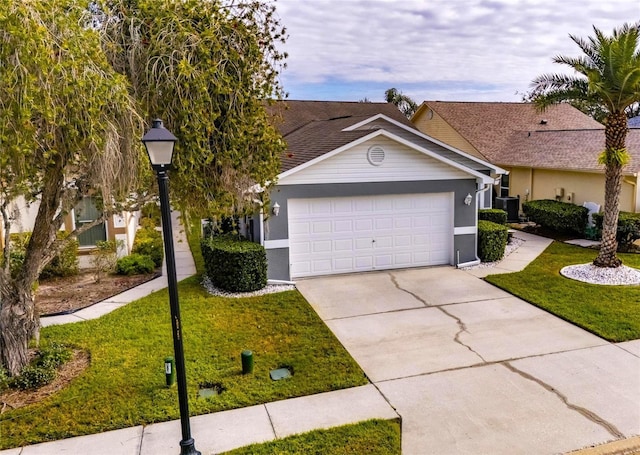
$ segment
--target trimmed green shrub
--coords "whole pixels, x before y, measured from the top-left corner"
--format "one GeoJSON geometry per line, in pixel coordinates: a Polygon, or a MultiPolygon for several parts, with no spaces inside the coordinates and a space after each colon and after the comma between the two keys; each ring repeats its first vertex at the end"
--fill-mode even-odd
{"type": "MultiPolygon", "coordinates": [[[[639,239],[640,239],[640,213],[625,212],[623,211],[619,213],[616,237],[619,245],[619,249],[624,251],[630,247],[632,243],[639,239]]],[[[592,214],[593,220],[598,232],[601,232],[604,214],[600,213],[596,213],[592,214]]]]}
{"type": "Polygon", "coordinates": [[[234,236],[226,235],[203,239],[200,244],[207,274],[213,285],[221,289],[233,292],[248,292],[261,289],[267,285],[267,269],[266,252],[262,245],[234,236]]]}
{"type": "Polygon", "coordinates": [[[150,256],[134,253],[132,254],[118,259],[116,265],[116,274],[131,276],[129,275],[145,274],[149,274],[153,272],[155,268],[155,264],[150,256]]]}
{"type": "Polygon", "coordinates": [[[507,212],[501,209],[479,209],[478,212],[478,220],[483,220],[493,222],[499,224],[506,225],[507,221],[507,212]]]}
{"type": "Polygon", "coordinates": [[[508,228],[504,225],[484,220],[478,220],[478,256],[482,262],[491,262],[499,260],[503,257],[507,243],[508,235],[508,228]]]}
{"type": "Polygon", "coordinates": [[[588,209],[584,207],[568,203],[552,200],[536,200],[523,203],[523,211],[528,218],[540,225],[558,232],[569,233],[574,233],[579,235],[583,235],[588,221],[588,209]]]}
{"type": "MultiPolygon", "coordinates": [[[[132,253],[148,256],[151,258],[156,268],[161,267],[164,255],[163,246],[163,241],[161,233],[152,226],[147,225],[138,229],[136,233],[132,249],[132,253]]],[[[147,220],[151,220],[148,217],[147,220]]]]}

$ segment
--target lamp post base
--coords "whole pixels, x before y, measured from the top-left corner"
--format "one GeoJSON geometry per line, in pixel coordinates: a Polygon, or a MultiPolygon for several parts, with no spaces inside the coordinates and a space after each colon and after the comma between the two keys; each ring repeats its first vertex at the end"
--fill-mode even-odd
{"type": "Polygon", "coordinates": [[[188,439],[180,441],[180,446],[181,448],[180,455],[201,455],[201,452],[197,451],[195,447],[195,442],[193,438],[188,439]]]}

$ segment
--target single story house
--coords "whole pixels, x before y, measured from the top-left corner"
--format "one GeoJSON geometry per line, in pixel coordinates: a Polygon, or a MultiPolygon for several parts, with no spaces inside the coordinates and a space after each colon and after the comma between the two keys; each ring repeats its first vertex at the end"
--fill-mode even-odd
{"type": "Polygon", "coordinates": [[[435,140],[417,130],[391,103],[376,103],[307,101],[283,101],[269,107],[270,112],[287,144],[276,183],[269,188],[270,205],[252,219],[252,237],[264,245],[267,253],[269,279],[287,281],[309,276],[436,265],[462,265],[476,263],[478,197],[491,188],[504,170],[482,159],[435,140]]]}
{"type": "MultiPolygon", "coordinates": [[[[123,212],[108,218],[105,222],[91,228],[78,236],[80,267],[90,267],[89,254],[94,251],[97,242],[104,240],[114,240],[118,242],[118,256],[125,256],[131,252],[136,231],[138,226],[139,212],[123,212]]],[[[29,204],[22,198],[18,198],[9,208],[9,212],[17,215],[11,226],[11,233],[29,232],[33,229],[39,205],[38,201],[29,204]]],[[[70,233],[81,225],[96,220],[100,214],[91,197],[85,197],[65,218],[62,229],[70,233]]],[[[3,232],[0,228],[0,246],[4,245],[3,232]]]]}
{"type": "MultiPolygon", "coordinates": [[[[602,206],[604,202],[604,166],[598,163],[598,157],[605,145],[604,126],[590,117],[568,104],[553,105],[540,113],[532,103],[465,102],[424,101],[411,119],[412,123],[425,134],[507,170],[508,174],[503,176],[501,184],[495,188],[495,196],[519,196],[520,202],[539,199],[555,199],[580,205],[586,202],[594,202],[602,206]]],[[[631,156],[631,162],[625,167],[620,200],[620,210],[640,213],[640,188],[638,177],[640,170],[640,129],[630,128],[627,140],[627,147],[631,156]]]]}

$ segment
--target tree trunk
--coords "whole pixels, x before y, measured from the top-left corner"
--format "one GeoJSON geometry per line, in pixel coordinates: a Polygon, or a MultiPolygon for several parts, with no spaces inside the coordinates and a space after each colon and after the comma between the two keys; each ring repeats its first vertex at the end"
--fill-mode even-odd
{"type": "Polygon", "coordinates": [[[25,257],[21,267],[14,276],[4,271],[0,271],[0,365],[7,369],[12,376],[17,375],[28,363],[28,344],[34,338],[38,340],[39,336],[40,320],[35,308],[34,286],[43,267],[46,253],[51,249],[62,222],[62,217],[56,216],[60,210],[64,179],[64,158],[55,154],[51,164],[45,171],[46,175],[40,199],[40,203],[33,230],[25,252],[25,257]]]}
{"type": "Polygon", "coordinates": [[[19,289],[11,280],[3,279],[7,276],[0,276],[0,362],[12,376],[18,375],[24,366],[28,364],[28,343],[33,338],[38,338],[40,325],[39,318],[36,314],[33,293],[30,287],[26,289],[19,289]]]}
{"type": "Polygon", "coordinates": [[[605,130],[606,143],[605,147],[605,197],[602,238],[599,254],[593,263],[599,267],[607,267],[612,268],[619,267],[622,263],[616,254],[618,244],[616,239],[619,210],[619,199],[622,181],[622,170],[624,163],[619,160],[619,151],[626,149],[627,119],[624,112],[615,112],[608,115],[605,130]]]}

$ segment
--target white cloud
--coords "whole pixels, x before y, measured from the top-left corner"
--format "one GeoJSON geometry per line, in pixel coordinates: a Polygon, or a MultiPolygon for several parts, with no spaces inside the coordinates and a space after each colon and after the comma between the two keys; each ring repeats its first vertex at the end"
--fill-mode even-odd
{"type": "Polygon", "coordinates": [[[521,98],[514,93],[528,90],[530,81],[540,73],[564,71],[561,66],[552,63],[551,58],[558,54],[579,56],[580,50],[569,38],[569,33],[586,38],[593,34],[592,24],[607,33],[624,23],[640,20],[640,2],[636,0],[568,0],[560,2],[533,0],[412,0],[401,1],[380,0],[277,0],[276,7],[283,24],[287,27],[289,38],[284,48],[290,55],[282,80],[294,99],[309,98],[309,94],[322,90],[323,99],[360,99],[366,96],[373,100],[382,100],[384,89],[372,96],[366,95],[366,86],[396,87],[417,100],[428,99],[516,101],[521,98]]]}

